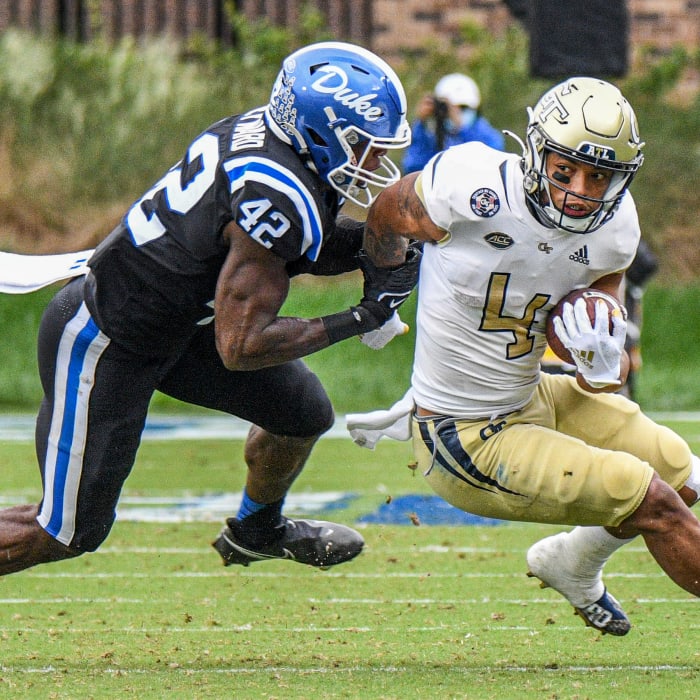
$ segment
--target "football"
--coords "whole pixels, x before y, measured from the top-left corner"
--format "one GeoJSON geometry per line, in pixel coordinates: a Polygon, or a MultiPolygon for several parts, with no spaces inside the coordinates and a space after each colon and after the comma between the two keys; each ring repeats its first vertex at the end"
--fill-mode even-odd
{"type": "Polygon", "coordinates": [[[546,336],[549,347],[559,359],[573,366],[574,362],[569,351],[564,347],[555,333],[553,319],[562,314],[564,304],[569,301],[572,305],[580,298],[585,299],[589,318],[593,324],[595,320],[595,308],[597,300],[602,300],[608,305],[610,330],[612,333],[613,327],[611,313],[616,310],[626,319],[626,310],[615,298],[599,290],[591,288],[576,289],[569,293],[558,302],[548,315],[546,323],[546,336]]]}

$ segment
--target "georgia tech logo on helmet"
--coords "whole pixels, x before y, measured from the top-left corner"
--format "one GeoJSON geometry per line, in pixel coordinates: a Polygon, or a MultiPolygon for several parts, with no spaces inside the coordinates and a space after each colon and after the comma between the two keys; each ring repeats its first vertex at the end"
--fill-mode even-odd
{"type": "Polygon", "coordinates": [[[488,218],[496,214],[500,208],[500,201],[496,192],[489,188],[480,188],[471,195],[470,204],[472,211],[478,216],[488,218]]]}
{"type": "MultiPolygon", "coordinates": [[[[569,112],[561,102],[554,89],[541,98],[540,105],[540,113],[539,118],[542,123],[545,123],[549,117],[552,117],[560,123],[564,123],[569,116],[569,112]]],[[[569,90],[564,88],[561,94],[568,94],[569,90]]]]}
{"type": "Polygon", "coordinates": [[[345,72],[337,66],[326,65],[318,68],[316,72],[319,77],[311,84],[311,88],[317,92],[332,95],[334,100],[351,109],[366,120],[372,122],[382,116],[383,110],[379,107],[373,105],[373,101],[377,96],[376,92],[363,95],[347,87],[348,78],[345,72]]]}

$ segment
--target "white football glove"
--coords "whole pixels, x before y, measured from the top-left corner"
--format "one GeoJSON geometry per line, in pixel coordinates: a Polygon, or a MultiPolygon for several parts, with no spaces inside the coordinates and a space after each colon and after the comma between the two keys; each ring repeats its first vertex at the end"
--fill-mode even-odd
{"type": "Polygon", "coordinates": [[[611,385],[620,385],[621,359],[626,337],[626,322],[619,310],[611,313],[613,328],[612,334],[609,328],[610,319],[608,307],[604,301],[597,299],[594,325],[590,322],[585,299],[578,299],[573,306],[569,303],[564,304],[561,317],[554,318],[554,329],[557,336],[564,346],[569,350],[576,365],[577,370],[591,387],[598,389],[611,385]]]}
{"type": "Polygon", "coordinates": [[[373,350],[377,350],[381,349],[391,341],[394,337],[406,334],[410,327],[401,320],[398,312],[394,312],[392,316],[379,328],[364,334],[360,335],[361,342],[373,350]]]}

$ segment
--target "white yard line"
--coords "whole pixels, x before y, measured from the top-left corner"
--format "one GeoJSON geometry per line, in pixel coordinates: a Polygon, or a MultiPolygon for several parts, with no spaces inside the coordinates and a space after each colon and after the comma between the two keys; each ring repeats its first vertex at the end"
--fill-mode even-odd
{"type": "MultiPolygon", "coordinates": [[[[339,676],[361,673],[384,674],[389,676],[404,673],[414,674],[415,670],[414,666],[394,666],[356,665],[345,667],[310,667],[270,666],[264,665],[221,668],[197,668],[190,666],[172,667],[167,669],[169,672],[188,676],[199,675],[262,675],[281,674],[305,676],[312,674],[339,676]]],[[[450,672],[460,672],[468,676],[481,673],[497,676],[505,674],[523,674],[530,673],[559,675],[567,673],[608,673],[631,672],[650,673],[667,672],[672,673],[697,671],[697,666],[693,665],[672,664],[650,665],[612,665],[608,666],[596,665],[558,665],[553,668],[542,665],[520,666],[479,666],[470,664],[463,667],[454,666],[450,667],[450,672]]],[[[16,668],[0,664],[0,672],[7,675],[46,675],[64,673],[64,667],[47,666],[30,668],[16,668]]],[[[99,674],[107,676],[154,675],[153,668],[126,668],[120,667],[111,669],[90,669],[91,677],[99,674]]],[[[163,630],[126,629],[122,631],[133,633],[157,633],[163,630]]],[[[579,630],[580,626],[567,626],[557,625],[557,630],[579,630]]],[[[358,628],[339,628],[327,631],[334,632],[354,632],[358,628]]],[[[234,628],[220,628],[206,631],[239,631],[234,628]]],[[[431,628],[412,628],[417,632],[436,631],[431,628]]],[[[279,629],[284,633],[303,631],[287,628],[279,629]]],[[[521,631],[537,632],[526,628],[517,628],[521,631]]],[[[503,631],[513,632],[513,628],[507,628],[503,631]]],[[[172,631],[192,631],[186,629],[172,631]]]]}
{"type": "MultiPolygon", "coordinates": [[[[213,571],[171,572],[102,572],[91,573],[82,571],[73,573],[63,572],[27,572],[23,575],[29,578],[54,580],[59,579],[101,580],[116,579],[189,579],[230,578],[235,574],[218,567],[213,571]]],[[[409,573],[344,573],[318,572],[319,576],[326,578],[338,577],[343,579],[364,580],[397,578],[422,580],[429,576],[430,579],[495,579],[510,578],[525,581],[525,572],[504,574],[483,572],[477,573],[462,571],[443,573],[430,572],[427,567],[426,570],[409,573]]],[[[247,570],[234,572],[239,576],[246,578],[300,579],[307,580],[309,572],[305,571],[295,574],[280,572],[256,572],[247,570]]],[[[645,573],[626,573],[606,572],[606,579],[630,579],[639,580],[644,579],[653,580],[667,578],[663,572],[645,573]]],[[[700,602],[700,598],[687,597],[682,599],[691,602],[700,602]]],[[[392,554],[397,550],[392,549],[392,554]]]]}

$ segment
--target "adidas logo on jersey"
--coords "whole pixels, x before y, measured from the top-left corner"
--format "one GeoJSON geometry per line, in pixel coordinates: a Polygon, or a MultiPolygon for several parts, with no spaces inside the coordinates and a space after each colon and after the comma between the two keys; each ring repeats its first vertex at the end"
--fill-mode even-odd
{"type": "Polygon", "coordinates": [[[570,260],[586,265],[590,265],[590,261],[588,257],[588,248],[586,244],[577,251],[569,256],[570,260]]]}

